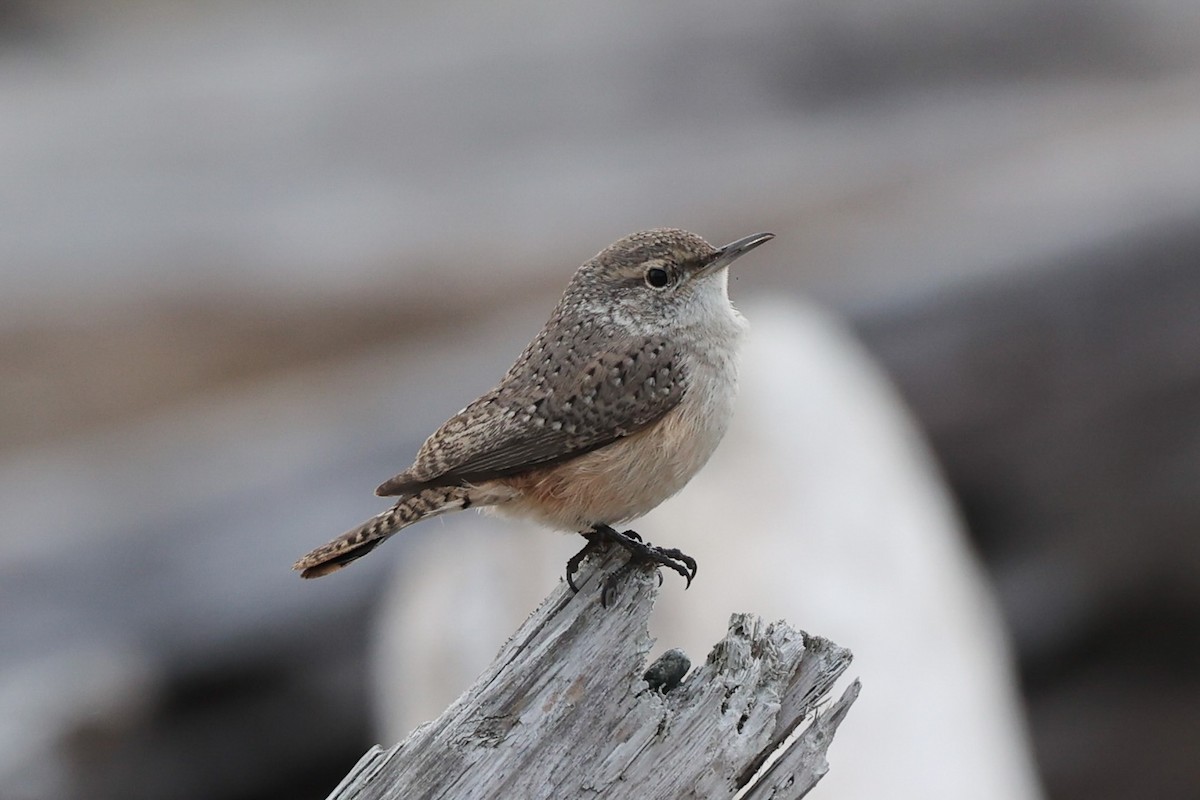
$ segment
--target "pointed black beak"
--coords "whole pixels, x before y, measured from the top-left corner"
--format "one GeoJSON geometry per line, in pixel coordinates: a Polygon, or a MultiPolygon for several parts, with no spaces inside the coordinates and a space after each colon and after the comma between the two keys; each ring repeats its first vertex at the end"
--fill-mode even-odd
{"type": "Polygon", "coordinates": [[[758,233],[737,240],[726,245],[718,250],[713,260],[698,273],[697,277],[715,272],[730,265],[733,261],[762,244],[774,238],[774,233],[758,233]]]}

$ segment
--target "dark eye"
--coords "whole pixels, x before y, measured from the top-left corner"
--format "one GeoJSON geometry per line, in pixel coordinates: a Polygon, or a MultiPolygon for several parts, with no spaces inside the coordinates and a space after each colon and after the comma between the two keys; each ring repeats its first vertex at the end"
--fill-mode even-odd
{"type": "Polygon", "coordinates": [[[645,281],[651,288],[663,288],[669,283],[670,279],[669,273],[664,269],[660,267],[652,267],[645,272],[645,281]]]}

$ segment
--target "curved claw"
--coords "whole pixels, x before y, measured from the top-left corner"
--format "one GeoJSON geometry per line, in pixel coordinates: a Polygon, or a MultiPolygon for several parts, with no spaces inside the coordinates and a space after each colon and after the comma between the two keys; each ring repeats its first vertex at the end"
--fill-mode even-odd
{"type": "Polygon", "coordinates": [[[689,587],[697,572],[698,565],[695,559],[674,548],[667,549],[663,548],[652,548],[663,560],[655,559],[656,563],[672,568],[684,577],[686,581],[685,589],[689,587]]]}
{"type": "MultiPolygon", "coordinates": [[[[663,548],[654,546],[644,541],[638,533],[632,530],[620,532],[605,524],[596,524],[591,531],[581,533],[587,540],[587,544],[566,563],[566,580],[571,589],[577,592],[578,588],[572,578],[585,558],[605,545],[609,542],[614,542],[629,552],[631,562],[649,563],[671,569],[683,577],[688,588],[697,574],[697,561],[676,548],[663,548]]],[[[606,584],[606,592],[611,593],[614,582],[610,579],[606,584]]]]}
{"type": "Polygon", "coordinates": [[[582,562],[586,557],[599,548],[599,542],[598,537],[592,536],[587,534],[583,534],[587,540],[587,544],[568,560],[566,567],[566,581],[573,592],[578,593],[579,590],[573,579],[582,562]]]}

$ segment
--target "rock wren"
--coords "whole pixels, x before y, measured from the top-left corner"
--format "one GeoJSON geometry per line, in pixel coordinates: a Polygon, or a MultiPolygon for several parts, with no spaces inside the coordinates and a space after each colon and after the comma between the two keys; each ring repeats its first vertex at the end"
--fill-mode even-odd
{"type": "Polygon", "coordinates": [[[610,527],[642,516],[679,491],[707,461],[727,429],[737,389],[738,349],[747,324],[727,298],[728,265],[741,255],[773,238],[771,233],[755,234],[715,249],[695,234],[676,229],[653,229],[621,238],[579,267],[547,323],[496,386],[447,421],[423,443],[411,467],[377,487],[377,495],[400,497],[393,507],[305,555],[293,566],[306,578],[323,576],[368,553],[391,535],[424,518],[471,507],[492,507],[507,515],[530,518],[549,527],[583,534],[589,542],[567,565],[568,583],[584,555],[605,541],[614,540],[637,557],[668,566],[691,581],[697,564],[682,552],[649,546],[631,531],[619,533],[610,527]]]}

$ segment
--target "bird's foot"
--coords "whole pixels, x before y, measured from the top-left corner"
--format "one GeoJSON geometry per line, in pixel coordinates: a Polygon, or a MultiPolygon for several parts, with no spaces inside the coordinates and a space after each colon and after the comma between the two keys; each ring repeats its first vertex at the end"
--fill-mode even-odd
{"type": "MultiPolygon", "coordinates": [[[[582,533],[588,543],[566,563],[566,580],[572,591],[578,591],[573,578],[583,560],[589,555],[601,549],[610,542],[617,544],[630,553],[629,566],[638,563],[649,563],[672,569],[684,577],[688,588],[697,573],[697,561],[677,549],[657,547],[643,541],[640,535],[633,531],[619,532],[609,525],[597,524],[591,530],[582,533]]],[[[608,596],[613,593],[615,580],[626,570],[622,567],[607,579],[602,600],[606,601],[608,596]]]]}

